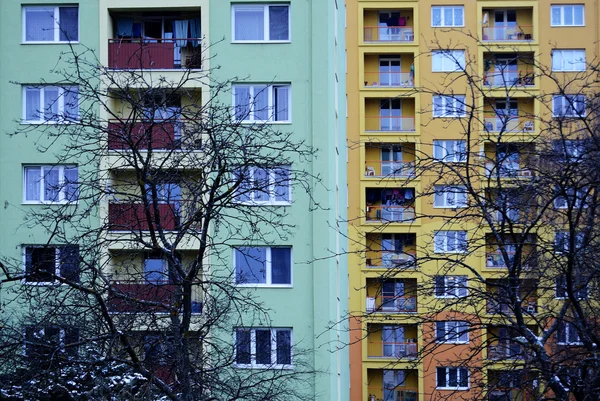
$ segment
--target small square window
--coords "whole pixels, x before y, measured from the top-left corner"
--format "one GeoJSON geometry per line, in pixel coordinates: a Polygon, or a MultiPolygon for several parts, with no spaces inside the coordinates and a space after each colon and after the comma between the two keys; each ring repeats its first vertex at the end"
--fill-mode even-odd
{"type": "Polygon", "coordinates": [[[236,4],[232,6],[233,22],[232,21],[233,32],[233,42],[286,42],[290,40],[290,6],[285,4],[271,4],[267,5],[259,4],[236,4]]]}
{"type": "Polygon", "coordinates": [[[292,284],[292,277],[291,272],[292,268],[291,247],[246,247],[244,248],[235,248],[234,252],[235,276],[235,280],[237,284],[261,285],[281,285],[288,286],[292,284]]]}
{"type": "Polygon", "coordinates": [[[450,96],[446,95],[440,95],[438,96],[433,96],[433,117],[452,118],[464,117],[466,114],[466,96],[462,95],[454,95],[450,96]]]}
{"type": "Polygon", "coordinates": [[[466,62],[465,55],[465,50],[433,50],[432,53],[432,72],[451,72],[464,71],[466,62]]]}
{"type": "Polygon", "coordinates": [[[464,27],[464,6],[433,6],[431,9],[431,27],[464,27]]]}
{"type": "Polygon", "coordinates": [[[77,201],[78,197],[78,169],[76,166],[54,165],[44,165],[40,166],[24,166],[24,203],[64,203],[77,201]]]}
{"type": "Polygon", "coordinates": [[[584,11],[584,5],[570,5],[551,5],[551,26],[585,26],[584,11]]]}
{"type": "Polygon", "coordinates": [[[79,14],[78,6],[25,6],[23,9],[23,42],[69,42],[78,41],[79,14]]]}

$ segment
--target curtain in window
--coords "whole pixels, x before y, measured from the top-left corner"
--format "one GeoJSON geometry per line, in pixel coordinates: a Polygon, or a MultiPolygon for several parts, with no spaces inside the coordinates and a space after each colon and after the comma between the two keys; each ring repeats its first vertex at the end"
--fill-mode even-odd
{"type": "Polygon", "coordinates": [[[59,116],[59,87],[43,87],[44,95],[44,102],[43,106],[44,114],[43,119],[46,121],[54,121],[58,120],[59,116]]]}
{"type": "Polygon", "coordinates": [[[254,86],[254,100],[253,104],[254,114],[254,120],[260,120],[265,121],[269,119],[270,115],[269,104],[269,87],[265,86],[254,86]]]}
{"type": "Polygon", "coordinates": [[[289,121],[289,86],[274,86],[274,104],[275,110],[274,121],[289,121]]]}
{"type": "Polygon", "coordinates": [[[274,177],[275,197],[275,201],[285,202],[290,200],[289,175],[289,169],[285,168],[274,169],[274,177]]]}
{"type": "Polygon", "coordinates": [[[36,7],[34,8],[27,8],[25,12],[26,37],[26,41],[54,41],[54,7],[36,7]]]}
{"type": "Polygon", "coordinates": [[[44,181],[44,201],[59,201],[60,188],[59,175],[59,167],[43,167],[44,181]]]}
{"type": "Polygon", "coordinates": [[[259,168],[254,168],[254,174],[253,187],[254,201],[269,201],[270,197],[270,175],[268,170],[259,168]]]}
{"type": "Polygon", "coordinates": [[[235,18],[235,26],[234,30],[235,40],[264,40],[264,6],[254,7],[248,7],[238,6],[234,8],[235,18]]]}
{"type": "MultiPolygon", "coordinates": [[[[189,20],[190,32],[190,37],[192,38],[196,38],[201,39],[201,30],[200,19],[198,18],[194,18],[189,20]]],[[[191,43],[193,47],[198,47],[201,41],[197,40],[191,40],[190,43],[191,43]]]]}
{"type": "Polygon", "coordinates": [[[289,40],[289,6],[269,6],[269,30],[270,40],[289,40]]]}
{"type": "Polygon", "coordinates": [[[59,10],[60,32],[60,37],[59,35],[61,41],[78,41],[78,7],[60,7],[59,10]]]}
{"type": "Polygon", "coordinates": [[[36,88],[26,88],[25,94],[26,98],[26,104],[25,119],[28,121],[36,121],[40,119],[40,112],[39,114],[41,98],[40,100],[41,93],[40,89],[36,88]]]}
{"type": "Polygon", "coordinates": [[[174,37],[177,39],[175,43],[177,47],[185,47],[187,44],[188,31],[189,21],[187,20],[173,20],[174,33],[174,37]]]}
{"type": "Polygon", "coordinates": [[[26,190],[25,201],[40,201],[40,188],[41,172],[39,167],[27,167],[25,170],[25,176],[26,190]]]}

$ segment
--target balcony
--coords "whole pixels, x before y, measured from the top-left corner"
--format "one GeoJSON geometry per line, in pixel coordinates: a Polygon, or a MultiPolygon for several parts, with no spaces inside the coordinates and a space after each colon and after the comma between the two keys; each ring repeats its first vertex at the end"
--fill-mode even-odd
{"type": "Polygon", "coordinates": [[[369,131],[392,132],[415,132],[415,117],[391,116],[381,116],[366,115],[366,130],[369,131]]]}
{"type": "Polygon", "coordinates": [[[173,149],[180,147],[181,131],[181,124],[170,120],[147,122],[142,122],[128,123],[114,120],[109,122],[108,127],[108,146],[109,150],[124,150],[173,149]]]}
{"type": "Polygon", "coordinates": [[[384,189],[366,188],[366,218],[367,222],[380,222],[397,223],[413,221],[415,218],[415,211],[414,202],[415,194],[413,188],[396,188],[384,189]]]}
{"type": "Polygon", "coordinates": [[[167,282],[129,281],[115,281],[111,283],[108,302],[108,308],[110,312],[125,313],[142,312],[167,313],[171,307],[171,299],[177,288],[176,286],[167,282]]]}
{"type": "Polygon", "coordinates": [[[414,359],[418,356],[417,333],[417,325],[392,325],[368,324],[367,349],[367,357],[370,359],[414,359]]]}
{"type": "Polygon", "coordinates": [[[486,143],[484,147],[485,157],[488,161],[485,164],[485,176],[492,178],[530,178],[535,174],[529,167],[535,167],[535,148],[533,144],[529,143],[522,143],[513,142],[509,143],[486,143]]]}
{"type": "Polygon", "coordinates": [[[367,143],[365,146],[365,177],[390,178],[413,178],[416,176],[415,171],[415,143],[367,143]]]}
{"type": "Polygon", "coordinates": [[[484,117],[484,126],[486,131],[490,133],[499,133],[534,132],[535,129],[533,117],[529,116],[522,117],[516,116],[508,116],[488,115],[484,117]]]}
{"type": "Polygon", "coordinates": [[[507,340],[498,340],[488,347],[488,358],[494,360],[519,359],[523,359],[524,355],[523,351],[521,347],[518,343],[507,340]]]}
{"type": "Polygon", "coordinates": [[[200,9],[193,11],[170,11],[159,13],[154,10],[140,10],[133,13],[129,12],[110,12],[109,31],[114,39],[108,39],[108,67],[115,69],[174,69],[187,68],[198,69],[202,67],[201,41],[202,35],[200,27],[200,9]]]}
{"type": "Polygon", "coordinates": [[[524,86],[535,86],[535,77],[533,71],[529,70],[524,70],[522,71],[489,71],[484,73],[484,85],[490,87],[510,88],[524,86]]]}
{"type": "Polygon", "coordinates": [[[417,311],[417,298],[416,294],[417,286],[417,281],[414,279],[387,279],[382,281],[377,279],[367,279],[367,286],[366,309],[367,313],[412,313],[417,311]]]}
{"type": "Polygon", "coordinates": [[[366,43],[411,43],[415,40],[414,27],[414,14],[412,9],[388,9],[384,10],[368,9],[364,9],[363,22],[364,26],[363,35],[363,41],[366,43]]]}
{"type": "Polygon", "coordinates": [[[158,215],[156,215],[152,207],[145,208],[142,203],[130,202],[132,203],[109,203],[108,214],[109,231],[148,231],[151,226],[155,230],[159,228],[168,231],[173,231],[178,229],[180,222],[180,207],[179,203],[163,203],[156,205],[158,210],[158,215]]]}
{"type": "Polygon", "coordinates": [[[533,15],[533,8],[503,9],[484,9],[482,17],[483,24],[482,31],[482,40],[485,42],[489,41],[517,43],[520,42],[531,42],[534,38],[533,15]]]}
{"type": "Polygon", "coordinates": [[[382,71],[365,71],[364,83],[365,87],[374,88],[410,88],[414,87],[414,73],[410,71],[380,72],[382,71]]]}
{"type": "Polygon", "coordinates": [[[368,391],[368,396],[366,401],[418,401],[419,390],[418,383],[418,375],[416,370],[406,369],[367,369],[368,391]]]}
{"type": "Polygon", "coordinates": [[[529,279],[520,280],[518,288],[513,290],[508,280],[502,279],[493,279],[487,281],[486,290],[488,295],[487,306],[487,312],[491,314],[499,314],[510,315],[514,314],[514,306],[510,300],[510,291],[518,291],[517,297],[521,300],[520,305],[521,311],[526,314],[535,314],[538,310],[537,281],[529,279]]]}
{"type": "Polygon", "coordinates": [[[365,164],[365,176],[370,177],[384,178],[388,177],[393,178],[413,178],[416,176],[415,171],[415,163],[411,161],[399,161],[377,160],[366,160],[365,164]]]}
{"type": "Polygon", "coordinates": [[[368,388],[369,394],[384,394],[380,397],[373,395],[368,397],[366,401],[385,401],[389,400],[398,401],[418,401],[418,388],[412,388],[410,389],[395,387],[388,388],[384,387],[379,387],[369,386],[368,388]]]}
{"type": "Polygon", "coordinates": [[[369,132],[415,132],[415,102],[413,98],[367,98],[365,101],[365,130],[369,132]]]}
{"type": "Polygon", "coordinates": [[[367,242],[366,259],[366,267],[370,269],[416,268],[416,249],[415,245],[416,239],[416,234],[405,234],[395,233],[391,234],[369,233],[366,238],[367,242]]]}
{"type": "Polygon", "coordinates": [[[535,237],[531,236],[524,238],[520,235],[508,236],[500,247],[491,234],[486,237],[486,267],[493,268],[502,268],[513,267],[517,255],[517,251],[521,246],[520,255],[520,263],[523,268],[533,268],[537,267],[537,255],[535,251],[536,243],[535,237]]]}

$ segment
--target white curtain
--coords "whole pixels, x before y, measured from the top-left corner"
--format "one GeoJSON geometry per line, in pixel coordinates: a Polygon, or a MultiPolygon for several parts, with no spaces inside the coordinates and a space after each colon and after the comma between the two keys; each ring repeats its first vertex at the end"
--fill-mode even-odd
{"type": "Polygon", "coordinates": [[[26,88],[26,108],[25,119],[28,121],[36,121],[40,119],[40,112],[39,114],[41,98],[40,98],[41,92],[39,88],[26,88]]]}
{"type": "Polygon", "coordinates": [[[59,201],[60,188],[59,177],[59,167],[43,167],[44,181],[44,201],[59,201]]]}
{"type": "Polygon", "coordinates": [[[44,87],[43,92],[44,96],[43,97],[44,107],[43,112],[44,116],[43,119],[47,121],[57,120],[59,116],[59,87],[44,87]]]}
{"type": "Polygon", "coordinates": [[[77,120],[79,116],[78,91],[78,87],[74,86],[70,87],[64,89],[64,114],[66,119],[73,120],[77,120]]]}
{"type": "Polygon", "coordinates": [[[274,113],[274,121],[289,121],[289,86],[275,86],[274,89],[274,104],[275,108],[274,113]]]}
{"type": "Polygon", "coordinates": [[[187,44],[188,30],[189,20],[173,20],[174,33],[174,37],[179,40],[176,40],[176,46],[181,47],[185,47],[187,44]]]}
{"type": "Polygon", "coordinates": [[[69,201],[77,200],[78,196],[78,171],[77,167],[64,167],[64,187],[65,199],[69,201]]]}
{"type": "Polygon", "coordinates": [[[236,120],[241,121],[250,119],[250,88],[246,86],[234,86],[234,96],[235,116],[236,120]]]}
{"type": "Polygon", "coordinates": [[[26,194],[25,197],[26,201],[40,201],[40,185],[41,173],[39,167],[26,167],[25,170],[26,194]]]}
{"type": "Polygon", "coordinates": [[[234,12],[235,24],[234,34],[235,36],[234,40],[264,40],[264,6],[235,6],[234,12]]]}

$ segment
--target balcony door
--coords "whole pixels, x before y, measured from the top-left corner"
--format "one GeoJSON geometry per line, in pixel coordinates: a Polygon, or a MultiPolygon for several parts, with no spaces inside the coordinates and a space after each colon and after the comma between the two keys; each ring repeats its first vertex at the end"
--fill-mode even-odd
{"type": "Polygon", "coordinates": [[[401,116],[402,112],[400,99],[383,99],[380,103],[380,131],[401,131],[402,126],[401,121],[401,116]]]}
{"type": "Polygon", "coordinates": [[[401,30],[399,27],[400,13],[396,12],[380,11],[379,14],[379,23],[378,21],[379,39],[381,41],[398,41],[402,40],[401,35],[401,30]]]}
{"type": "Polygon", "coordinates": [[[401,57],[379,57],[379,84],[383,86],[400,86],[401,80],[401,57]]]}
{"type": "Polygon", "coordinates": [[[500,170],[500,176],[517,176],[520,169],[519,153],[519,149],[518,145],[514,144],[504,144],[500,144],[498,145],[496,154],[497,158],[497,165],[500,170]]]}
{"type": "Polygon", "coordinates": [[[393,325],[388,326],[383,326],[382,335],[383,352],[383,356],[388,357],[401,357],[405,355],[405,348],[404,327],[393,325]]]}
{"type": "Polygon", "coordinates": [[[516,31],[517,25],[516,14],[516,10],[496,10],[494,13],[494,28],[495,40],[516,40],[516,31]]]}
{"type": "Polygon", "coordinates": [[[400,309],[405,303],[404,294],[405,296],[405,289],[404,282],[397,280],[388,280],[382,283],[382,310],[387,311],[400,311],[400,309]]]}
{"type": "Polygon", "coordinates": [[[496,74],[494,74],[494,80],[495,86],[506,86],[510,87],[516,84],[518,80],[518,64],[516,58],[498,58],[495,62],[495,66],[496,74]]]}
{"type": "Polygon", "coordinates": [[[381,147],[381,171],[383,176],[402,175],[402,163],[403,157],[402,150],[402,146],[398,145],[390,145],[381,147]]]}
{"type": "Polygon", "coordinates": [[[518,125],[518,102],[515,100],[496,100],[495,104],[496,120],[496,127],[497,131],[511,131],[515,129],[515,125],[519,126],[518,125]]]}
{"type": "Polygon", "coordinates": [[[383,370],[383,401],[391,401],[406,400],[403,397],[403,389],[398,387],[405,387],[405,374],[404,370],[383,370]]]}
{"type": "Polygon", "coordinates": [[[145,256],[143,264],[144,277],[147,282],[155,284],[168,281],[168,268],[167,260],[162,258],[160,254],[154,253],[149,253],[145,256]]]}

